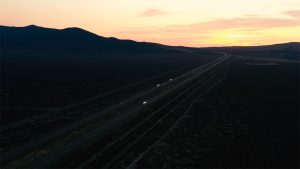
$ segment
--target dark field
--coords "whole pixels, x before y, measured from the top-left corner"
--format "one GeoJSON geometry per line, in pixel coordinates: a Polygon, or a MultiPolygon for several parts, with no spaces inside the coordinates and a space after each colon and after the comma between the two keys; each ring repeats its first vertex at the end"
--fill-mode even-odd
{"type": "MultiPolygon", "coordinates": [[[[119,65],[106,65],[98,61],[99,66],[95,63],[88,66],[84,63],[76,61],[74,65],[67,63],[60,63],[55,70],[48,67],[38,70],[41,66],[35,66],[31,68],[27,64],[22,65],[25,69],[7,69],[4,75],[3,92],[4,95],[1,110],[1,124],[3,126],[12,124],[14,126],[2,132],[1,142],[2,150],[7,151],[13,147],[17,147],[46,134],[62,128],[107,108],[114,105],[118,105],[140,92],[153,88],[158,84],[162,84],[167,82],[171,79],[199,66],[215,58],[216,54],[203,55],[205,54],[199,54],[187,55],[179,54],[174,57],[174,60],[165,60],[163,59],[158,62],[159,57],[169,58],[171,55],[156,55],[153,61],[148,63],[144,59],[129,60],[122,62],[118,62],[119,65]],[[24,122],[24,125],[17,125],[13,122],[24,122]],[[32,120],[27,118],[35,118],[36,116],[39,120],[32,120]],[[190,61],[185,59],[190,57],[190,61]],[[81,67],[81,69],[76,69],[76,67],[81,67]],[[117,89],[117,91],[109,93],[117,89]],[[44,116],[40,118],[37,116],[44,116]]],[[[136,55],[123,55],[124,57],[139,57],[136,55]]],[[[53,67],[56,64],[50,62],[53,67]]]]}
{"type": "MultiPolygon", "coordinates": [[[[156,78],[156,82],[146,83],[139,85],[143,89],[155,86],[156,84],[167,80],[215,58],[214,54],[209,54],[202,54],[198,55],[180,54],[176,55],[164,54],[127,55],[121,54],[108,54],[104,56],[96,56],[101,58],[100,59],[90,54],[86,56],[90,61],[85,63],[81,60],[83,56],[77,60],[72,56],[63,56],[73,58],[72,63],[56,58],[48,60],[47,59],[35,61],[40,56],[36,56],[26,61],[19,61],[15,64],[13,60],[4,63],[2,88],[1,125],[4,125],[36,115],[51,111],[51,110],[75,103],[124,86],[135,83],[139,81],[169,72],[166,76],[162,76],[161,79],[156,78]],[[142,59],[146,57],[152,59],[142,59]],[[111,61],[106,59],[110,57],[111,61]],[[119,58],[124,57],[124,59],[119,58]]],[[[135,88],[126,91],[134,93],[135,88]]],[[[126,99],[126,95],[124,92],[124,96],[120,95],[126,99]]]]}
{"type": "MultiPolygon", "coordinates": [[[[157,127],[157,131],[153,130],[151,134],[140,141],[131,149],[125,151],[127,156],[121,155],[116,163],[111,165],[116,168],[123,168],[124,166],[149,168],[217,168],[221,167],[236,168],[295,168],[299,167],[299,64],[295,63],[274,63],[251,60],[242,60],[233,56],[233,61],[228,65],[220,69],[218,75],[206,75],[208,79],[217,79],[225,76],[225,80],[201,97],[197,95],[197,91],[192,92],[192,97],[186,100],[184,104],[173,114],[157,127]],[[172,125],[177,121],[188,108],[191,103],[189,111],[175,128],[167,132],[172,125]],[[148,151],[146,145],[153,145],[148,151]],[[164,133],[168,133],[163,138],[164,133]]],[[[101,79],[91,78],[88,85],[84,87],[84,83],[71,83],[67,86],[48,83],[58,96],[60,89],[67,88],[69,93],[64,96],[70,98],[69,102],[82,98],[90,97],[96,92],[116,88],[169,71],[170,72],[156,78],[150,82],[128,88],[93,103],[95,107],[89,107],[91,113],[95,112],[103,105],[115,104],[137,92],[150,88],[171,78],[198,66],[203,60],[197,64],[189,63],[183,63],[175,66],[155,65],[155,69],[150,69],[151,65],[145,66],[135,66],[117,69],[113,71],[99,71],[101,79]],[[81,91],[76,88],[82,87],[81,91]]],[[[88,159],[107,145],[116,141],[118,137],[143,120],[153,110],[149,109],[126,125],[111,131],[109,136],[102,140],[81,147],[76,154],[66,157],[56,166],[74,167],[88,159]]],[[[83,113],[85,108],[76,107],[77,114],[70,114],[71,119],[64,119],[42,124],[34,124],[41,127],[27,132],[37,134],[54,130],[88,115],[83,113]],[[50,126],[43,129],[43,125],[50,126]]],[[[122,144],[128,146],[125,139],[116,147],[111,149],[97,160],[89,165],[96,167],[101,166],[122,151],[122,144]]],[[[23,115],[16,118],[13,113],[5,119],[22,119],[23,115]]],[[[64,103],[63,99],[54,101],[53,97],[51,104],[64,103]]],[[[22,110],[27,116],[33,113],[28,110],[22,110]]],[[[7,145],[21,143],[20,141],[12,141],[7,145]]],[[[150,126],[158,121],[152,119],[149,123],[150,126]]],[[[25,86],[30,90],[35,91],[34,87],[30,86],[25,86]]],[[[36,103],[46,103],[46,101],[36,100],[36,103]]],[[[50,96],[39,93],[49,100],[50,96]]],[[[136,131],[141,133],[147,126],[136,131]]],[[[169,109],[177,106],[174,102],[169,109]]],[[[27,135],[23,140],[30,140],[27,135]]],[[[30,99],[38,98],[37,94],[30,99]]],[[[134,140],[135,136],[127,138],[134,140]]],[[[179,97],[177,102],[184,98],[179,97]]],[[[209,82],[205,88],[209,88],[209,82]]],[[[42,87],[36,87],[42,91],[42,87]]],[[[198,85],[194,84],[194,89],[198,85]]],[[[168,101],[164,100],[161,104],[168,101]]],[[[156,117],[160,120],[161,116],[156,117]]],[[[155,105],[152,109],[156,109],[155,105]]]]}

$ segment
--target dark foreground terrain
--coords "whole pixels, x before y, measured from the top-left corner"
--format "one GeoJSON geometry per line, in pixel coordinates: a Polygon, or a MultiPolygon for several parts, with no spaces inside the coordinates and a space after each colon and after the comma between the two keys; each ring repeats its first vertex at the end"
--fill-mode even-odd
{"type": "Polygon", "coordinates": [[[32,25],[25,27],[0,27],[2,41],[1,52],[1,137],[0,158],[1,168],[141,168],[299,168],[299,107],[300,43],[291,43],[267,46],[253,47],[209,48],[203,49],[180,47],[173,47],[150,43],[143,43],[99,36],[78,28],[56,29],[43,28],[32,25]]]}
{"type": "Polygon", "coordinates": [[[169,134],[158,142],[151,150],[141,156],[140,159],[130,164],[134,168],[162,168],[221,168],[225,167],[232,168],[299,168],[299,64],[285,64],[279,63],[275,65],[271,65],[244,60],[236,60],[231,64],[226,80],[216,88],[196,102],[185,119],[169,134]]]}
{"type": "MultiPolygon", "coordinates": [[[[27,166],[42,168],[147,168],[288,168],[299,168],[299,77],[299,64],[295,63],[260,61],[249,59],[243,59],[233,56],[228,59],[225,54],[223,61],[201,73],[192,81],[187,78],[189,82],[180,90],[168,94],[144,108],[135,104],[123,109],[119,109],[96,121],[92,121],[79,129],[74,128],[73,132],[69,133],[51,142],[8,163],[4,168],[27,166]],[[106,136],[92,135],[108,127],[110,128],[108,133],[102,133],[106,136]],[[121,126],[112,127],[108,124],[119,119],[121,126]],[[134,117],[129,115],[138,112],[134,117]],[[124,117],[132,120],[121,119],[124,117]]],[[[172,82],[170,87],[162,88],[157,92],[172,90],[172,82]]],[[[176,87],[177,79],[174,84],[176,87]]]]}

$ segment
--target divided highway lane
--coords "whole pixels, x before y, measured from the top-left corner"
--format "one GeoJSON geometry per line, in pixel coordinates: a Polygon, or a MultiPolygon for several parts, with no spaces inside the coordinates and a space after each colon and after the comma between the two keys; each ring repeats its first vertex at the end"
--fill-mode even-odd
{"type": "MultiPolygon", "coordinates": [[[[181,96],[181,97],[183,96],[188,93],[186,92],[188,91],[192,92],[193,91],[192,87],[188,87],[187,89],[182,90],[178,92],[178,94],[176,93],[177,96],[173,99],[170,100],[172,101],[169,101],[161,107],[158,109],[162,109],[162,107],[169,106],[175,100],[182,99],[177,97],[181,96]]],[[[89,154],[93,151],[94,151],[96,147],[93,145],[92,144],[91,148],[87,148],[85,145],[84,148],[80,148],[83,150],[81,151],[77,151],[76,154],[85,154],[85,157],[83,157],[87,159],[89,158],[89,154]],[[86,150],[89,149],[91,150],[86,150]],[[81,152],[84,151],[86,152],[81,152]]],[[[130,109],[128,113],[127,111],[125,114],[126,115],[124,119],[122,119],[119,123],[121,124],[132,119],[137,117],[134,115],[138,113],[133,113],[132,109],[131,111],[130,109]],[[134,116],[132,117],[131,118],[132,112],[134,116]]],[[[152,115],[153,117],[153,113],[150,112],[152,111],[147,111],[143,114],[146,114],[146,116],[149,116],[140,123],[142,123],[147,120],[151,118],[152,115]]],[[[75,157],[72,159],[68,160],[73,162],[71,163],[74,165],[74,164],[76,162],[84,161],[86,159],[80,159],[80,160],[75,157]],[[74,159],[75,161],[74,163],[74,159]]],[[[71,168],[75,167],[75,166],[64,166],[61,168],[71,168]]],[[[123,136],[125,135],[119,137],[119,140],[126,136],[123,136]]],[[[108,149],[110,148],[104,148],[109,150],[106,150],[112,153],[112,151],[108,149]]],[[[99,139],[104,135],[102,135],[98,137],[96,138],[99,139]]],[[[103,152],[99,152],[98,154],[103,154],[103,152]]],[[[137,124],[139,124],[138,120],[136,123],[137,124]]],[[[137,128],[138,128],[138,126],[134,127],[137,128]]],[[[46,165],[44,166],[48,166],[50,165],[46,165]]],[[[124,127],[123,125],[122,130],[124,127]]],[[[139,115],[143,113],[138,114],[139,115]]],[[[65,162],[64,162],[65,164],[67,163],[65,162]]],[[[194,85],[193,87],[195,87],[194,85]]],[[[129,135],[128,137],[130,137],[129,135]]],[[[96,145],[98,145],[97,143],[96,145]]],[[[112,144],[111,146],[113,146],[112,144]]],[[[105,152],[104,154],[106,154],[105,152]]],[[[106,157],[108,157],[107,155],[106,157]]],[[[56,165],[55,167],[57,167],[56,165]]]]}
{"type": "Polygon", "coordinates": [[[116,160],[106,164],[105,167],[108,168],[125,168],[129,169],[136,168],[138,162],[165,138],[178,126],[180,122],[186,118],[190,112],[190,111],[194,104],[200,101],[201,103],[202,96],[209,92],[216,86],[222,82],[226,78],[228,67],[231,62],[232,61],[228,61],[228,62],[217,70],[212,72],[207,76],[205,80],[201,79],[199,82],[199,87],[197,88],[191,93],[175,107],[165,116],[165,119],[160,120],[160,122],[156,124],[152,127],[152,131],[150,130],[145,133],[146,137],[142,137],[135,142],[130,148],[123,152],[123,157],[122,155],[116,160]]]}
{"type": "Polygon", "coordinates": [[[154,88],[141,93],[134,97],[125,101],[123,105],[119,105],[113,106],[105,110],[80,121],[61,130],[52,133],[46,137],[44,137],[32,143],[22,147],[3,156],[8,161],[13,160],[5,166],[6,168],[16,167],[47,166],[74,150],[78,146],[87,142],[97,136],[102,135],[116,126],[127,120],[129,116],[134,116],[145,108],[141,103],[145,99],[149,100],[149,105],[159,100],[167,95],[175,92],[179,89],[192,82],[199,76],[204,73],[220,64],[229,58],[229,54],[224,56],[206,65],[202,66],[176,78],[169,84],[158,88],[154,88]],[[107,118],[109,120],[103,121],[104,115],[113,115],[111,114],[118,115],[107,118]],[[65,150],[62,152],[57,152],[57,149],[65,150]],[[122,114],[119,110],[125,110],[122,114]],[[78,134],[74,136],[74,132],[78,134]],[[24,153],[26,155],[20,156],[24,153]]]}
{"type": "MultiPolygon", "coordinates": [[[[148,117],[144,118],[141,117],[142,120],[134,120],[138,124],[123,135],[120,136],[117,142],[109,144],[102,150],[98,152],[89,159],[81,161],[86,161],[78,168],[121,168],[115,166],[120,163],[125,159],[129,158],[133,154],[139,154],[141,153],[134,150],[140,150],[145,149],[151,145],[151,140],[155,140],[159,138],[160,134],[162,134],[169,131],[172,124],[176,124],[176,120],[182,118],[184,112],[188,107],[192,101],[194,97],[198,97],[204,93],[208,90],[213,86],[215,82],[219,82],[219,74],[221,74],[223,70],[221,67],[217,69],[208,73],[203,76],[196,82],[187,86],[186,90],[182,90],[177,96],[165,104],[164,104],[155,111],[147,113],[151,114],[148,117]],[[158,133],[154,131],[160,131],[158,133]]],[[[61,168],[71,168],[76,166],[69,166],[67,162],[61,168]]],[[[79,160],[83,158],[75,158],[72,160],[79,160]]],[[[121,166],[123,166],[123,162],[121,166]]]]}

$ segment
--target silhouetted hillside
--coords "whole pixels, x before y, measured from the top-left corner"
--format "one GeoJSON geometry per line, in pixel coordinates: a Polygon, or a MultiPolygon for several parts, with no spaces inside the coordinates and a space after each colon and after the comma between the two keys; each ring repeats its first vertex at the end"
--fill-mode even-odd
{"type": "Polygon", "coordinates": [[[6,50],[29,50],[37,52],[42,51],[56,52],[54,51],[66,52],[70,51],[75,52],[97,52],[112,51],[116,52],[137,53],[162,52],[170,51],[163,48],[158,44],[137,42],[129,40],[121,40],[114,38],[106,38],[92,33],[79,28],[67,28],[62,30],[39,27],[34,25],[23,27],[12,27],[0,26],[2,46],[6,50]]]}
{"type": "MultiPolygon", "coordinates": [[[[76,69],[96,68],[132,64],[146,64],[150,65],[157,64],[173,64],[191,62],[199,59],[199,57],[194,55],[187,56],[185,51],[174,47],[170,47],[158,44],[142,42],[137,42],[129,40],[121,40],[114,38],[105,38],[79,28],[54,29],[38,27],[39,26],[31,25],[26,27],[12,27],[0,26],[1,44],[1,50],[2,54],[1,59],[5,68],[15,70],[24,68],[27,71],[32,69],[34,71],[42,71],[45,69],[53,71],[54,66],[56,70],[65,71],[76,69]]],[[[203,49],[204,54],[211,53],[204,50],[203,49]]]]}

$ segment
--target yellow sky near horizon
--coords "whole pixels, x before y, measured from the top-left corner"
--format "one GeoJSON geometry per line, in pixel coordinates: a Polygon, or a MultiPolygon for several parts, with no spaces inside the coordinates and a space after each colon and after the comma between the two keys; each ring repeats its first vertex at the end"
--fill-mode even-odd
{"type": "Polygon", "coordinates": [[[109,1],[105,0],[0,0],[0,25],[13,26],[24,26],[32,24],[47,27],[58,28],[75,27],[79,27],[103,36],[134,40],[155,42],[170,45],[180,45],[197,47],[210,46],[254,45],[281,43],[295,41],[300,42],[300,0],[208,0],[113,0],[109,1]]]}

